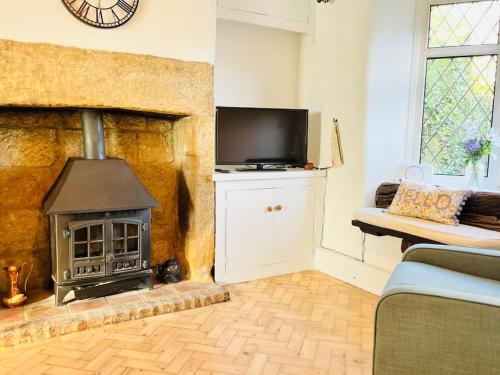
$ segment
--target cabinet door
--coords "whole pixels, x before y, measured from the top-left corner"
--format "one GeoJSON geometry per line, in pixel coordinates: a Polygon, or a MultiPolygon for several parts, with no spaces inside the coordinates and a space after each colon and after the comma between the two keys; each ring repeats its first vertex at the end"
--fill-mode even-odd
{"type": "Polygon", "coordinates": [[[228,191],[226,197],[226,272],[268,264],[272,264],[273,224],[273,211],[269,212],[268,208],[272,207],[273,199],[273,189],[257,189],[253,190],[240,190],[228,191]]]}
{"type": "Polygon", "coordinates": [[[273,250],[273,263],[279,263],[310,258],[313,256],[314,242],[314,209],[315,191],[312,186],[299,187],[281,188],[274,190],[274,219],[273,250]]]}
{"type": "Polygon", "coordinates": [[[271,16],[284,19],[301,22],[308,23],[309,15],[309,0],[273,0],[271,1],[266,1],[266,13],[271,16]]]}
{"type": "Polygon", "coordinates": [[[226,8],[245,12],[258,14],[288,20],[307,23],[309,16],[309,0],[219,0],[218,6],[222,8],[226,8]]]}

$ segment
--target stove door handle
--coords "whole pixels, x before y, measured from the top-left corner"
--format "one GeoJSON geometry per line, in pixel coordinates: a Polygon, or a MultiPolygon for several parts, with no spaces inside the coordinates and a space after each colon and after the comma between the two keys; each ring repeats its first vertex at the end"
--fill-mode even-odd
{"type": "Polygon", "coordinates": [[[114,253],[108,253],[106,256],[106,262],[109,263],[113,263],[115,261],[115,257],[114,253]]]}
{"type": "Polygon", "coordinates": [[[68,229],[64,229],[62,235],[63,233],[63,238],[69,238],[71,235],[71,231],[68,229]]]}

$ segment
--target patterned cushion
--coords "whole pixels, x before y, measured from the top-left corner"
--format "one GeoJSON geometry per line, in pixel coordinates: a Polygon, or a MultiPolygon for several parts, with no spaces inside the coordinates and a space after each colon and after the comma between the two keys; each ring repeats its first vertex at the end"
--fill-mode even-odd
{"type": "Polygon", "coordinates": [[[403,180],[392,203],[387,212],[390,214],[424,219],[451,225],[459,225],[458,217],[465,202],[472,192],[469,190],[459,190],[448,188],[435,186],[427,184],[403,180]]]}

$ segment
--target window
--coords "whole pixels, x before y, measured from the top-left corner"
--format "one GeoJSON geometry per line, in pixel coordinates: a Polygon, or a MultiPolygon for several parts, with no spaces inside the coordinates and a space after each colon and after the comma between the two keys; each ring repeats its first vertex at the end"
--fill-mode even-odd
{"type": "MultiPolygon", "coordinates": [[[[420,58],[419,77],[421,91],[418,97],[417,124],[418,142],[414,142],[416,146],[416,156],[421,163],[432,165],[438,183],[443,182],[459,184],[465,172],[464,159],[464,142],[474,129],[485,133],[494,128],[498,132],[500,119],[497,111],[495,91],[499,73],[499,61],[500,47],[499,42],[500,0],[479,1],[421,0],[424,4],[422,22],[425,26],[420,35],[421,54],[420,58]]],[[[500,174],[497,170],[500,166],[496,161],[490,160],[487,175],[491,184],[487,187],[498,188],[500,174]]]]}

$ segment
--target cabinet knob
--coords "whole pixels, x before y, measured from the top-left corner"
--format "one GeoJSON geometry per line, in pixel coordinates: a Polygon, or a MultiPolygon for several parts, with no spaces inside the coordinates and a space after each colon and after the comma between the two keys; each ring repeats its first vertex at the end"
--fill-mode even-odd
{"type": "Polygon", "coordinates": [[[280,211],[284,208],[280,205],[277,205],[274,209],[276,211],[280,211]]]}
{"type": "Polygon", "coordinates": [[[266,212],[272,212],[273,210],[274,209],[270,206],[269,207],[268,206],[266,210],[268,211],[266,212]]]}

